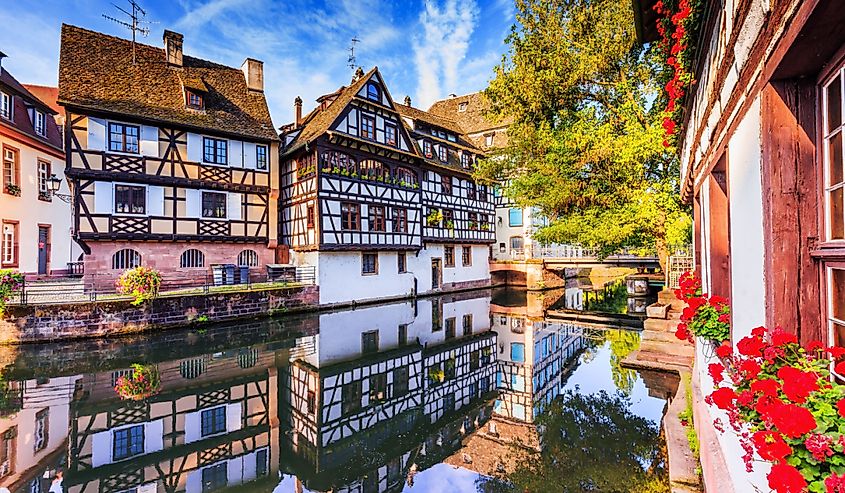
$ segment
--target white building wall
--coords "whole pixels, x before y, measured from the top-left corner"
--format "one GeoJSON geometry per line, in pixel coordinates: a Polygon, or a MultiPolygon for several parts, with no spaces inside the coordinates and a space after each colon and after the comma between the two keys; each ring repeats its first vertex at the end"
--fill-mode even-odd
{"type": "Polygon", "coordinates": [[[72,239],[72,211],[70,205],[54,197],[51,202],[39,200],[38,173],[38,159],[51,162],[51,172],[63,181],[59,193],[66,195],[70,193],[64,176],[65,160],[24,145],[5,136],[0,136],[0,147],[7,145],[19,150],[20,179],[21,195],[16,197],[0,191],[0,220],[18,221],[18,271],[35,274],[38,268],[38,224],[50,226],[51,251],[48,259],[50,271],[62,271],[67,269],[67,263],[76,260],[81,253],[81,249],[72,239]]]}

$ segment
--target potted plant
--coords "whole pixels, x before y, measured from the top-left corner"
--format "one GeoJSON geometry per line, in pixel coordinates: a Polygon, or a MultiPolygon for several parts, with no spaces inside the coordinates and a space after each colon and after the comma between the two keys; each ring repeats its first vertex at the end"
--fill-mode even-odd
{"type": "Polygon", "coordinates": [[[156,365],[149,365],[133,364],[131,372],[118,378],[114,389],[121,399],[139,401],[144,400],[158,393],[161,385],[160,378],[156,365]]]}
{"type": "Polygon", "coordinates": [[[677,298],[686,302],[687,306],[682,310],[681,321],[676,331],[676,335],[679,339],[692,341],[693,336],[701,338],[715,346],[719,345],[730,337],[730,306],[727,299],[719,296],[708,296],[701,291],[701,281],[694,274],[687,272],[682,275],[679,281],[680,287],[674,292],[677,298]]]}
{"type": "Polygon", "coordinates": [[[19,197],[21,194],[21,189],[18,185],[9,183],[11,184],[6,184],[5,188],[6,192],[7,193],[13,196],[19,197]]]}
{"type": "Polygon", "coordinates": [[[24,277],[21,273],[10,270],[0,270],[0,318],[4,315],[6,303],[14,293],[20,290],[23,285],[24,277]]]}
{"type": "Polygon", "coordinates": [[[428,226],[433,226],[431,227],[438,226],[442,222],[443,218],[443,213],[438,209],[433,209],[429,211],[427,218],[427,222],[428,226]]]}
{"type": "Polygon", "coordinates": [[[490,229],[490,224],[485,222],[480,225],[480,230],[483,231],[489,231],[490,229]]]}
{"type": "Polygon", "coordinates": [[[124,272],[117,281],[118,293],[130,295],[134,298],[132,304],[136,306],[140,305],[157,297],[161,282],[161,274],[154,269],[143,266],[139,266],[124,272]]]}
{"type": "Polygon", "coordinates": [[[443,370],[440,365],[436,365],[429,368],[428,376],[430,381],[434,384],[442,383],[445,379],[445,374],[443,370]]]}

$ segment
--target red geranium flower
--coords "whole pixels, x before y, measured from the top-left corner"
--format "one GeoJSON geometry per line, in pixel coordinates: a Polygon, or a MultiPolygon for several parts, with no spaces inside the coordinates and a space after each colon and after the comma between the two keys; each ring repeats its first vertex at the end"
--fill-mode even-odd
{"type": "Polygon", "coordinates": [[[691,334],[687,328],[686,324],[679,324],[675,333],[675,335],[678,339],[686,341],[690,338],[691,334]]]}
{"type": "Polygon", "coordinates": [[[805,372],[790,366],[784,366],[778,370],[777,376],[783,380],[782,389],[785,395],[792,401],[799,403],[803,403],[810,394],[819,389],[818,382],[819,378],[817,374],[809,372],[805,372]]]}
{"type": "Polygon", "coordinates": [[[826,489],[827,493],[845,493],[845,474],[841,475],[842,476],[838,475],[833,471],[830,476],[826,478],[824,482],[826,489]]]}
{"type": "Polygon", "coordinates": [[[775,428],[786,436],[792,438],[798,438],[816,428],[817,424],[813,415],[808,409],[794,404],[775,403],[769,408],[768,417],[770,422],[775,428]]]}
{"type": "Polygon", "coordinates": [[[761,367],[757,361],[750,359],[745,359],[738,365],[738,369],[745,378],[750,380],[756,378],[761,371],[761,367]]]}
{"type": "Polygon", "coordinates": [[[744,390],[738,394],[736,401],[740,406],[747,407],[753,402],[754,394],[751,390],[744,390]]]}
{"type": "Polygon", "coordinates": [[[813,352],[824,349],[824,346],[822,342],[817,340],[813,340],[813,341],[808,342],[805,347],[806,352],[813,352]]]}
{"type": "Polygon", "coordinates": [[[763,356],[766,361],[771,364],[777,359],[784,356],[784,349],[780,347],[776,346],[768,346],[763,351],[763,356]]]}
{"type": "Polygon", "coordinates": [[[762,379],[753,381],[750,386],[751,391],[757,393],[761,393],[766,396],[776,398],[778,397],[778,392],[780,385],[776,380],[770,379],[762,379]]]}
{"type": "Polygon", "coordinates": [[[725,387],[720,387],[714,391],[711,395],[712,402],[719,408],[725,410],[731,409],[733,406],[733,402],[737,397],[737,395],[732,388],[725,387]]]}
{"type": "Polygon", "coordinates": [[[838,412],[841,417],[845,418],[845,399],[842,399],[838,401],[836,405],[838,412]]]}
{"type": "Polygon", "coordinates": [[[806,481],[798,469],[788,464],[782,462],[774,465],[767,477],[769,486],[778,493],[799,493],[803,492],[807,485],[806,481]]]}
{"type": "Polygon", "coordinates": [[[765,345],[762,339],[756,336],[751,336],[741,339],[737,344],[737,349],[739,353],[745,356],[760,356],[760,354],[765,345]]]}
{"type": "Polygon", "coordinates": [[[797,336],[791,333],[786,332],[781,328],[776,328],[771,334],[771,339],[773,345],[782,347],[787,344],[794,343],[798,342],[797,336]]]}
{"type": "Polygon", "coordinates": [[[784,441],[782,435],[773,431],[766,430],[755,432],[752,436],[752,441],[759,455],[765,460],[776,462],[780,462],[784,460],[786,456],[790,455],[792,451],[791,447],[784,441]]]}
{"type": "Polygon", "coordinates": [[[840,375],[845,375],[845,361],[844,361],[837,363],[834,367],[834,372],[840,375]]]}
{"type": "Polygon", "coordinates": [[[830,447],[833,442],[833,439],[823,434],[813,434],[805,439],[804,444],[807,450],[811,452],[815,460],[821,462],[826,460],[826,458],[831,456],[835,453],[830,447]]]}
{"type": "Polygon", "coordinates": [[[723,373],[725,369],[723,365],[719,363],[711,363],[708,367],[708,372],[713,380],[714,384],[717,385],[724,380],[723,373]]]}
{"type": "Polygon", "coordinates": [[[828,353],[830,353],[831,357],[835,359],[842,358],[840,357],[845,356],[845,348],[844,348],[837,346],[834,346],[827,348],[828,353]]]}
{"type": "Polygon", "coordinates": [[[716,354],[721,358],[725,358],[730,357],[732,353],[732,349],[730,345],[726,344],[724,344],[719,346],[716,350],[716,354]]]}

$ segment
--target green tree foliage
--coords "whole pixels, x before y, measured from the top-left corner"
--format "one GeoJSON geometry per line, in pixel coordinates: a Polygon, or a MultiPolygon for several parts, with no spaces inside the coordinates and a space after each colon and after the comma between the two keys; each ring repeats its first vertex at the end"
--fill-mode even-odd
{"type": "Polygon", "coordinates": [[[491,478],[480,478],[477,482],[477,489],[482,492],[543,492],[554,491],[568,493],[591,491],[613,493],[661,493],[669,491],[668,476],[665,470],[666,464],[657,424],[631,412],[629,400],[620,395],[612,395],[605,392],[586,394],[568,391],[552,402],[537,418],[541,434],[542,452],[536,452],[526,448],[513,446],[508,462],[514,464],[514,470],[491,478]]]}
{"type": "Polygon", "coordinates": [[[551,223],[534,234],[540,242],[573,242],[598,249],[606,255],[625,247],[656,251],[664,262],[670,247],[690,242],[691,220],[688,208],[679,201],[679,163],[674,154],[663,146],[662,109],[663,101],[659,85],[663,68],[656,51],[636,44],[631,2],[612,0],[516,0],[517,21],[506,41],[510,47],[485,94],[490,106],[489,117],[510,122],[508,145],[478,165],[477,178],[488,182],[505,180],[503,193],[518,205],[538,207],[551,223]]]}

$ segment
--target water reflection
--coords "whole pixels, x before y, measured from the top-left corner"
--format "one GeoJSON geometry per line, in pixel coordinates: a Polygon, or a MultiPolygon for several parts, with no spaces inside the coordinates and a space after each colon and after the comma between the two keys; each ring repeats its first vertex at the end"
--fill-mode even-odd
{"type": "MultiPolygon", "coordinates": [[[[542,443],[554,443],[550,429],[562,446],[599,448],[602,428],[598,413],[609,406],[621,418],[619,443],[612,457],[593,450],[594,460],[616,460],[619,474],[629,474],[634,463],[662,478],[656,433],[665,400],[651,397],[636,373],[619,367],[618,361],[638,344],[638,333],[547,321],[542,315],[553,301],[533,294],[477,292],[307,316],[122,339],[7,348],[0,358],[5,363],[0,406],[0,484],[14,492],[46,492],[60,470],[64,492],[161,492],[262,491],[295,492],[472,491],[521,485],[519,491],[547,491],[525,477],[547,474],[544,464],[562,459],[540,453],[538,423],[544,431],[542,443]],[[121,400],[113,389],[117,379],[132,372],[132,363],[155,365],[162,380],[159,392],[143,401],[121,400]],[[572,435],[568,424],[586,405],[596,421],[578,421],[581,435],[572,435]],[[601,387],[612,391],[594,398],[592,392],[601,387]]],[[[576,462],[569,465],[571,474],[604,485],[614,477],[576,462]]]]}

